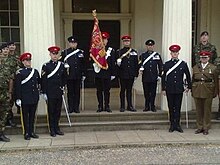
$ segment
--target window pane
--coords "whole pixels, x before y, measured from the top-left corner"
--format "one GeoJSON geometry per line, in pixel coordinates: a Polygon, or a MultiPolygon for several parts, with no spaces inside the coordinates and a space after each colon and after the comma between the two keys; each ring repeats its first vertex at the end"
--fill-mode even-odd
{"type": "Polygon", "coordinates": [[[0,26],[9,26],[9,13],[7,12],[0,12],[0,26]]]}
{"type": "Polygon", "coordinates": [[[9,4],[8,5],[8,0],[1,0],[0,5],[0,10],[8,10],[9,4]]]}
{"type": "Polygon", "coordinates": [[[19,26],[19,16],[18,12],[11,12],[10,15],[10,21],[11,21],[10,25],[13,26],[19,26]]]}
{"type": "Polygon", "coordinates": [[[15,42],[19,42],[20,40],[20,32],[19,28],[12,28],[11,31],[11,40],[15,42]]]}
{"type": "Polygon", "coordinates": [[[2,42],[7,42],[11,39],[10,38],[9,28],[1,28],[0,32],[0,36],[2,40],[2,42]]]}
{"type": "Polygon", "coordinates": [[[18,0],[10,0],[10,9],[13,10],[18,10],[18,0]]]}
{"type": "Polygon", "coordinates": [[[89,0],[72,0],[72,5],[73,3],[72,10],[73,12],[78,13],[91,13],[92,11],[92,10],[96,9],[98,13],[120,13],[120,0],[89,0]]]}

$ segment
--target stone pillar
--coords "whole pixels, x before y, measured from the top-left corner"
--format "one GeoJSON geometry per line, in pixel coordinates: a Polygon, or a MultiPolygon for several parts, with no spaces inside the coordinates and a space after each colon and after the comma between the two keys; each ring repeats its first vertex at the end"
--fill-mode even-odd
{"type": "MultiPolygon", "coordinates": [[[[23,0],[24,16],[24,51],[32,53],[33,57],[32,58],[32,67],[38,69],[39,72],[41,72],[41,68],[43,63],[47,62],[49,59],[49,54],[48,50],[47,50],[49,46],[55,45],[55,40],[54,19],[54,13],[53,0],[23,0]]],[[[38,114],[45,114],[45,102],[40,99],[38,109],[38,114]]]]}
{"type": "MultiPolygon", "coordinates": [[[[180,55],[179,53],[179,58],[187,62],[188,66],[191,72],[191,51],[192,29],[192,1],[190,0],[164,0],[163,20],[162,45],[162,54],[164,62],[165,62],[170,59],[170,57],[169,46],[173,44],[177,44],[181,46],[180,55]]],[[[182,111],[186,111],[186,104],[188,110],[192,110],[191,103],[191,93],[189,93],[186,100],[185,99],[183,95],[182,111]]],[[[165,96],[162,96],[161,100],[161,109],[164,110],[168,110],[167,101],[165,96]]]]}

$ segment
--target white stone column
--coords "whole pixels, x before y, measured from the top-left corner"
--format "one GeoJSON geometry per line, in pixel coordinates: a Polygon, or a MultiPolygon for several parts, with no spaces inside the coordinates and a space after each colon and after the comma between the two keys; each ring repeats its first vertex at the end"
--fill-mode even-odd
{"type": "MultiPolygon", "coordinates": [[[[32,67],[38,69],[39,72],[41,72],[41,68],[43,63],[47,62],[49,59],[49,54],[48,50],[47,50],[49,46],[55,45],[55,40],[54,19],[54,13],[53,0],[23,0],[24,16],[24,50],[25,52],[29,52],[33,55],[32,60],[32,67]]],[[[38,107],[38,114],[45,114],[45,103],[44,103],[41,98],[38,107]]]]}
{"type": "MultiPolygon", "coordinates": [[[[191,72],[191,51],[192,29],[192,1],[190,0],[164,0],[163,22],[162,49],[162,54],[164,62],[165,62],[171,58],[169,48],[169,46],[173,44],[177,44],[181,46],[180,55],[179,53],[179,58],[187,62],[188,66],[191,72]]],[[[161,109],[164,110],[168,110],[167,101],[165,96],[162,96],[161,101],[161,109]]],[[[187,99],[187,109],[190,110],[192,109],[191,104],[191,93],[189,93],[187,99]]],[[[182,111],[186,111],[186,101],[183,95],[182,111]]]]}

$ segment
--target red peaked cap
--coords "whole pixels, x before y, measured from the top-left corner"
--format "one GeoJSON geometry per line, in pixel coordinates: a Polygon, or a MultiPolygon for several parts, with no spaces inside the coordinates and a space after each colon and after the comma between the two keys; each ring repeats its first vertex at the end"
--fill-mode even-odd
{"type": "Polygon", "coordinates": [[[170,51],[173,52],[177,52],[182,48],[178,45],[171,45],[169,48],[170,51]]]}
{"type": "Polygon", "coordinates": [[[103,39],[109,39],[110,37],[109,33],[107,32],[102,32],[101,34],[103,39]]]}
{"type": "Polygon", "coordinates": [[[207,51],[202,51],[199,53],[200,57],[208,57],[212,55],[212,53],[207,51]]]}
{"type": "Polygon", "coordinates": [[[131,36],[127,35],[125,35],[120,38],[123,40],[131,40],[131,36]]]}
{"type": "Polygon", "coordinates": [[[21,54],[19,58],[21,62],[22,61],[23,61],[27,59],[31,59],[32,56],[31,53],[25,53],[21,54]]]}
{"type": "Polygon", "coordinates": [[[59,52],[60,48],[56,46],[52,46],[48,48],[48,51],[52,53],[55,52],[59,52]]]}

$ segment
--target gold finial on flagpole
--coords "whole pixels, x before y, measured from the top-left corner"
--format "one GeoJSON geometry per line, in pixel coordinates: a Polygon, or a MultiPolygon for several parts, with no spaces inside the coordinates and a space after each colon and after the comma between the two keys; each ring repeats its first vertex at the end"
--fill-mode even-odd
{"type": "Polygon", "coordinates": [[[92,14],[95,18],[97,14],[96,13],[96,9],[94,10],[92,10],[92,14]]]}

